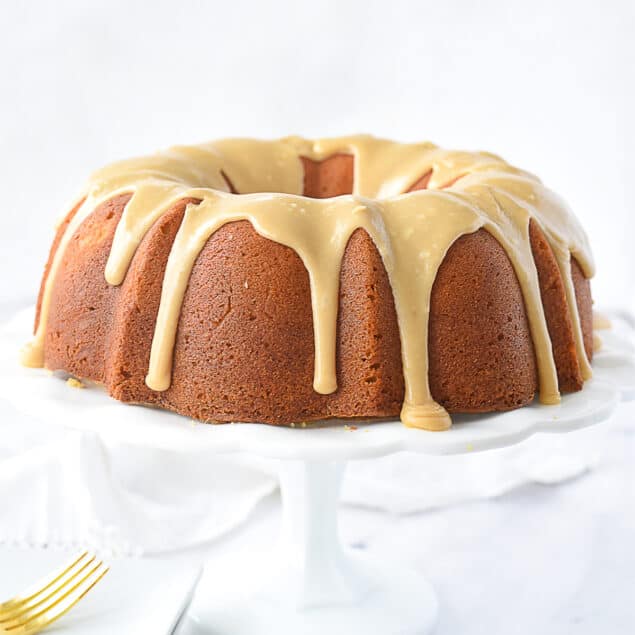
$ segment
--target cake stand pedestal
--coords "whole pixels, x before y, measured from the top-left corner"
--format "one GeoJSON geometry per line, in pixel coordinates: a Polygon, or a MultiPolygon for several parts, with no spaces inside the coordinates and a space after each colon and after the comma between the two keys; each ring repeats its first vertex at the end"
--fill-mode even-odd
{"type": "Polygon", "coordinates": [[[498,448],[517,443],[536,433],[566,433],[608,419],[622,399],[635,398],[635,356],[629,341],[613,336],[611,346],[598,353],[594,361],[594,376],[581,392],[564,396],[559,406],[543,406],[538,404],[503,414],[455,417],[452,429],[441,433],[407,429],[398,422],[357,423],[349,428],[335,425],[293,429],[251,424],[213,426],[198,424],[168,412],[119,404],[97,387],[75,390],[41,372],[16,366],[17,345],[26,337],[28,319],[26,315],[0,330],[0,397],[7,399],[19,410],[55,424],[97,432],[112,441],[185,453],[245,452],[280,460],[280,480],[283,509],[283,526],[278,547],[269,553],[247,553],[216,563],[203,575],[190,610],[202,632],[217,635],[334,635],[360,633],[365,635],[422,634],[433,632],[437,617],[437,601],[431,585],[416,571],[385,561],[373,561],[362,551],[344,549],[338,538],[337,503],[346,461],[382,456],[403,450],[432,455],[450,455],[498,448]]]}
{"type": "Polygon", "coordinates": [[[281,462],[280,475],[283,511],[283,523],[278,547],[270,553],[246,553],[214,563],[213,569],[206,570],[199,585],[190,613],[204,633],[239,635],[269,633],[280,635],[313,635],[362,633],[371,635],[431,633],[437,618],[437,601],[431,585],[414,570],[367,558],[357,551],[344,549],[339,540],[337,524],[337,504],[344,462],[286,460],[281,462]]]}

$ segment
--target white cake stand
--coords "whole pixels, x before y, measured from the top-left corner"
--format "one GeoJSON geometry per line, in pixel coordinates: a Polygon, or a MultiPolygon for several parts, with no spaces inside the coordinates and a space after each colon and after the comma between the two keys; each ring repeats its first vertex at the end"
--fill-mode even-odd
{"type": "Polygon", "coordinates": [[[346,461],[406,451],[435,455],[448,455],[499,448],[522,441],[535,433],[567,433],[604,420],[612,414],[621,399],[635,398],[635,359],[630,342],[612,333],[611,344],[598,354],[594,362],[594,377],[580,393],[565,396],[559,406],[532,406],[505,414],[455,417],[452,429],[439,433],[405,429],[399,422],[355,423],[356,429],[334,426],[296,429],[250,424],[216,426],[197,424],[177,415],[141,407],[125,406],[109,398],[98,388],[74,390],[44,372],[18,368],[15,355],[27,322],[21,315],[0,331],[0,395],[21,411],[56,424],[100,432],[103,437],[123,443],[190,453],[248,452],[260,456],[280,459],[280,480],[283,508],[283,525],[279,546],[270,553],[248,553],[216,565],[202,578],[190,611],[203,630],[216,635],[253,635],[265,632],[280,635],[333,635],[356,633],[371,635],[431,633],[437,620],[437,601],[431,585],[417,572],[344,549],[338,538],[337,502],[346,461]]]}

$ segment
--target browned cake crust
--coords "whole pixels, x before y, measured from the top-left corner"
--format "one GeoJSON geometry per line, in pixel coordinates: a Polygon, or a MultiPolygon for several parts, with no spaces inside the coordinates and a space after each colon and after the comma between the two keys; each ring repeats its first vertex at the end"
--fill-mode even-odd
{"type": "Polygon", "coordinates": [[[70,211],[64,218],[57,228],[55,236],[49,252],[49,256],[45,265],[37,300],[34,324],[34,331],[37,330],[39,323],[44,291],[44,284],[48,277],[53,261],[56,252],[64,234],[70,222],[81,206],[84,200],[82,198],[70,211]]]}
{"type": "MultiPolygon", "coordinates": [[[[399,333],[390,284],[380,256],[370,237],[361,229],[352,235],[342,261],[337,344],[337,391],[327,396],[313,391],[314,346],[308,273],[295,251],[259,236],[246,220],[227,224],[210,237],[195,263],[183,303],[174,352],[171,388],[161,393],[147,388],[145,378],[168,255],[188,201],[182,201],[157,221],[138,248],[122,286],[108,285],[103,275],[115,230],[128,196],[119,196],[98,207],[79,227],[68,246],[54,284],[45,341],[45,366],[105,384],[111,395],[122,401],[155,404],[204,421],[260,421],[283,424],[330,417],[390,417],[399,415],[404,393],[399,333]]],[[[446,254],[432,290],[429,333],[429,379],[433,397],[450,412],[484,412],[513,409],[531,402],[538,388],[536,363],[520,286],[506,252],[488,232],[481,230],[458,239],[446,254]]],[[[561,390],[579,390],[582,384],[562,282],[553,254],[537,225],[531,223],[531,239],[561,390]]],[[[337,155],[320,163],[305,159],[305,195],[322,197],[351,193],[353,179],[353,157],[337,155]]],[[[592,354],[592,322],[590,285],[576,262],[571,263],[587,353],[592,354]]],[[[63,224],[52,247],[46,274],[64,228],[63,224]]],[[[424,175],[411,189],[425,188],[430,175],[424,175]]]]}
{"type": "Polygon", "coordinates": [[[458,239],[449,250],[437,274],[432,293],[429,330],[430,385],[433,398],[451,412],[482,412],[517,408],[532,401],[538,386],[535,358],[521,290],[509,258],[497,241],[484,229],[458,239]]]}
{"type": "Polygon", "coordinates": [[[110,347],[106,346],[106,340],[117,335],[112,332],[112,318],[121,289],[110,285],[105,280],[104,271],[115,229],[128,196],[120,196],[109,201],[94,211],[80,226],[69,242],[53,288],[45,338],[45,367],[55,370],[61,369],[80,377],[104,382],[105,369],[110,360],[110,347]]]}
{"type": "Polygon", "coordinates": [[[543,233],[533,219],[530,223],[530,238],[532,250],[538,274],[542,301],[558,374],[559,387],[561,391],[566,392],[578,391],[582,388],[583,382],[576,350],[572,325],[567,307],[564,285],[557,262],[550,246],[543,233]]]}
{"type": "Polygon", "coordinates": [[[582,269],[576,259],[572,257],[571,261],[572,275],[578,309],[586,354],[589,360],[592,360],[593,354],[593,302],[591,292],[590,280],[585,277],[582,269]]]}

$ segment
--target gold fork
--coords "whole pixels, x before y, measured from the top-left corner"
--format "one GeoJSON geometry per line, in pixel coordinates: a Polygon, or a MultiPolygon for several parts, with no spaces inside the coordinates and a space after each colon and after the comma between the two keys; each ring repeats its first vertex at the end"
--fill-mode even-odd
{"type": "Polygon", "coordinates": [[[93,554],[85,551],[73,561],[37,583],[19,596],[0,604],[0,635],[31,635],[39,632],[68,612],[74,606],[105,576],[109,568],[93,554]]]}

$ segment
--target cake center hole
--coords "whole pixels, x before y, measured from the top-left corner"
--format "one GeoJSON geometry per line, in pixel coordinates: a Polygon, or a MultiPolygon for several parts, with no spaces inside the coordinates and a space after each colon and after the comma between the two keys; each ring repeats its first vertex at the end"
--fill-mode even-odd
{"type": "Polygon", "coordinates": [[[306,157],[301,157],[304,169],[304,196],[319,199],[352,194],[354,179],[354,156],[347,154],[336,154],[321,161],[316,161],[306,157]]]}

